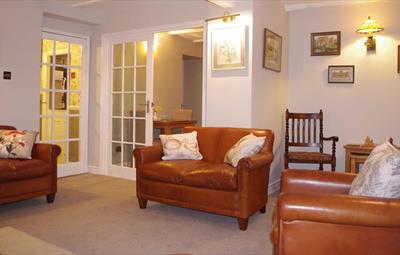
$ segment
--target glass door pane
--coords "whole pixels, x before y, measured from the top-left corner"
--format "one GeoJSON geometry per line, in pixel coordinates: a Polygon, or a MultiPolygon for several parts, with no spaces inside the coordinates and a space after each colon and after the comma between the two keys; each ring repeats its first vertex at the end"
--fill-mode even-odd
{"type": "Polygon", "coordinates": [[[77,43],[65,36],[44,35],[42,42],[40,82],[40,133],[39,138],[42,143],[49,143],[58,144],[62,150],[61,154],[58,158],[58,164],[65,166],[71,163],[76,163],[81,161],[81,130],[82,126],[81,121],[81,108],[83,48],[83,43],[77,43]],[[65,38],[67,39],[55,39],[57,38],[65,38]]]}
{"type": "Polygon", "coordinates": [[[112,165],[133,168],[133,163],[132,152],[135,147],[144,145],[145,141],[145,129],[147,105],[146,102],[146,74],[147,52],[147,41],[139,41],[137,42],[130,42],[114,44],[112,48],[112,68],[111,72],[112,76],[111,87],[111,114],[110,119],[112,124],[111,137],[111,158],[112,165]]]}

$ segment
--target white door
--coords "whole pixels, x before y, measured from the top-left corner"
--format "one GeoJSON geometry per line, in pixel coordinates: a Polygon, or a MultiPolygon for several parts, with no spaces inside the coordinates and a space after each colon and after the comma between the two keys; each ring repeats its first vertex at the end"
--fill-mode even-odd
{"type": "Polygon", "coordinates": [[[152,41],[151,36],[140,36],[142,37],[131,38],[123,40],[111,40],[110,47],[110,79],[108,87],[110,107],[109,122],[109,164],[109,175],[119,177],[131,179],[135,179],[134,163],[132,153],[135,147],[150,145],[152,141],[152,69],[152,41]]]}
{"type": "Polygon", "coordinates": [[[58,176],[66,176],[86,172],[86,131],[86,106],[87,62],[86,56],[87,48],[87,39],[67,36],[53,33],[43,32],[42,39],[42,43],[40,85],[40,130],[39,134],[40,142],[45,143],[51,143],[59,145],[62,150],[58,160],[58,176]]]}

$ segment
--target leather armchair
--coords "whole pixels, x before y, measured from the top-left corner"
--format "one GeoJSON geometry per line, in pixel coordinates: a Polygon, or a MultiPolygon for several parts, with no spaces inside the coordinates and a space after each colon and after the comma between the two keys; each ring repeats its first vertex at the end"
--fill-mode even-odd
{"type": "MultiPolygon", "coordinates": [[[[0,204],[12,202],[45,195],[48,203],[52,203],[54,201],[57,190],[57,158],[61,151],[61,149],[58,145],[46,144],[34,144],[32,151],[32,159],[16,159],[0,158],[0,204]]],[[[15,130],[15,127],[9,126],[0,126],[0,129],[15,130]]]]}
{"type": "Polygon", "coordinates": [[[390,255],[399,254],[400,248],[400,200],[348,195],[355,174],[344,173],[318,172],[305,170],[289,170],[283,171],[281,183],[281,191],[273,218],[273,229],[270,236],[274,247],[274,255],[312,255],[316,254],[333,255],[364,255],[369,254],[390,255]]]}

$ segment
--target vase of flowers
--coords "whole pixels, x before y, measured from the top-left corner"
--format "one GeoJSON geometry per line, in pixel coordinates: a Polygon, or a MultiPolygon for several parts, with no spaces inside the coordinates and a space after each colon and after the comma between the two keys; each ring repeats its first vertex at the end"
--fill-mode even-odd
{"type": "Polygon", "coordinates": [[[157,114],[162,111],[162,109],[160,105],[155,105],[153,108],[153,120],[158,120],[158,118],[157,114]]]}

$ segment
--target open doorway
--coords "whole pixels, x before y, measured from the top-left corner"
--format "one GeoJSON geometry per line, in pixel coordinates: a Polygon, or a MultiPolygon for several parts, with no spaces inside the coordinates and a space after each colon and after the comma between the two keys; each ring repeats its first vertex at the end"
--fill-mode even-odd
{"type": "Polygon", "coordinates": [[[159,133],[176,133],[180,131],[180,122],[182,122],[181,126],[192,125],[201,125],[202,121],[202,100],[203,34],[203,27],[192,27],[189,28],[158,33],[155,34],[154,61],[154,72],[153,99],[156,118],[153,123],[154,129],[154,138],[158,138],[159,133]],[[165,127],[169,122],[174,123],[174,126],[165,127]]]}

